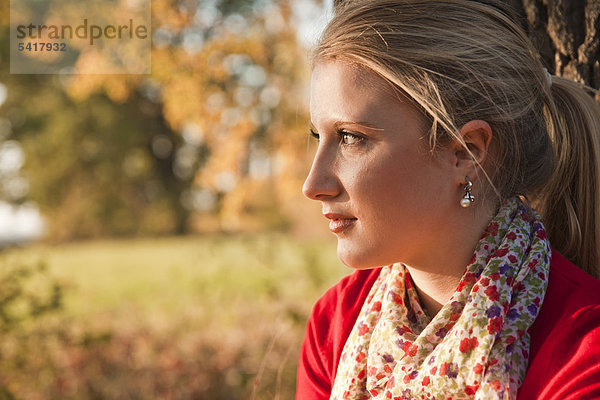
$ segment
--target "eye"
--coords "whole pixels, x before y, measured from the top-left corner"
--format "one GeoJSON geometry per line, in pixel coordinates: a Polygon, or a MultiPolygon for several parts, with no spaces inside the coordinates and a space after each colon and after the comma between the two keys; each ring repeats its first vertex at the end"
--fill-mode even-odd
{"type": "Polygon", "coordinates": [[[311,128],[309,132],[312,137],[318,141],[319,141],[320,137],[321,136],[312,129],[311,128]]]}
{"type": "Polygon", "coordinates": [[[360,136],[344,131],[340,131],[341,139],[344,145],[355,145],[359,143],[364,140],[364,138],[360,136]]]}

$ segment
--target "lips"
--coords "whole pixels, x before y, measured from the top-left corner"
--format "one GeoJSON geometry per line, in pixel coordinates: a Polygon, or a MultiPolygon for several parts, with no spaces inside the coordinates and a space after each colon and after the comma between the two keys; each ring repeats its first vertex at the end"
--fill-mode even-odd
{"type": "Polygon", "coordinates": [[[343,232],[349,229],[354,226],[354,225],[357,220],[357,218],[341,214],[333,213],[325,213],[324,216],[329,219],[329,228],[334,234],[338,234],[343,232]]]}

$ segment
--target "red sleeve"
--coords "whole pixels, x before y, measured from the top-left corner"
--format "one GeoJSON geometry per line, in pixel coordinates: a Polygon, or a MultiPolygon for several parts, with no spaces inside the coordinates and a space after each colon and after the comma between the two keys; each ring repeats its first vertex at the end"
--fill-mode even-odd
{"type": "Polygon", "coordinates": [[[333,307],[335,304],[335,299],[329,291],[314,307],[308,323],[305,338],[302,345],[300,359],[298,367],[296,399],[301,400],[328,400],[331,387],[330,378],[331,372],[328,367],[328,363],[327,357],[332,351],[328,332],[327,316],[333,312],[333,307]]]}
{"type": "Polygon", "coordinates": [[[600,399],[600,306],[594,306],[580,311],[557,329],[558,333],[554,336],[553,340],[556,344],[552,353],[540,355],[548,366],[547,370],[548,376],[540,380],[544,383],[539,400],[577,400],[600,399]]]}
{"type": "Polygon", "coordinates": [[[527,375],[520,389],[518,398],[523,399],[554,400],[583,400],[600,399],[600,282],[574,266],[558,253],[554,252],[551,268],[548,290],[538,319],[530,331],[532,340],[531,345],[531,357],[527,375]]]}
{"type": "Polygon", "coordinates": [[[315,305],[308,322],[305,339],[302,345],[298,369],[296,395],[297,400],[328,400],[343,347],[373,283],[379,274],[380,269],[357,271],[343,279],[329,290],[325,294],[315,305]]]}

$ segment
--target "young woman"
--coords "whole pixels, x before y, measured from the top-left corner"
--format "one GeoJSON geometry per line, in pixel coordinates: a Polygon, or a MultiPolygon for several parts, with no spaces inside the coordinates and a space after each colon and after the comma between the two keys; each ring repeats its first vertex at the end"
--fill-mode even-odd
{"type": "Polygon", "coordinates": [[[352,0],[337,8],[315,52],[311,89],[311,130],[319,145],[303,190],[307,197],[319,201],[330,228],[338,239],[338,258],[357,271],[334,286],[316,304],[309,321],[298,370],[297,399],[600,399],[600,282],[594,278],[600,276],[600,113],[597,105],[578,84],[546,73],[527,38],[499,7],[466,0],[352,0]]]}

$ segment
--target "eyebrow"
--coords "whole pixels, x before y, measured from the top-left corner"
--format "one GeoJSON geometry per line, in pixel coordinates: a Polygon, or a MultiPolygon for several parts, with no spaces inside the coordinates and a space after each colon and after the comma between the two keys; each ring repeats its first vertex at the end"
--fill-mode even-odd
{"type": "MultiPolygon", "coordinates": [[[[336,121],[333,125],[336,130],[339,130],[342,126],[349,125],[353,125],[357,126],[371,130],[381,131],[385,130],[382,128],[378,128],[374,126],[370,122],[366,121],[336,121]]],[[[312,122],[313,121],[310,121],[309,126],[311,130],[316,131],[318,131],[312,122]]]]}

